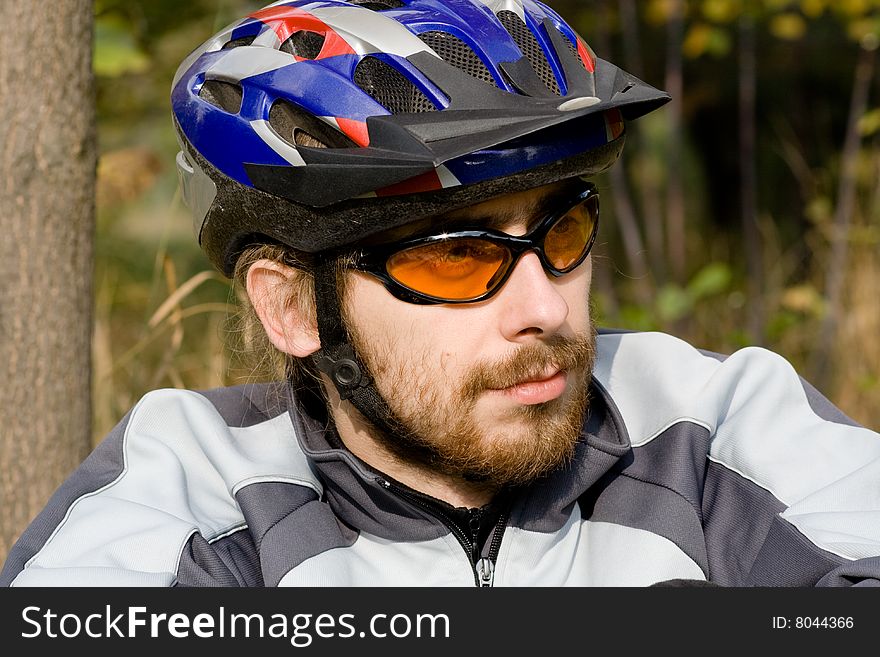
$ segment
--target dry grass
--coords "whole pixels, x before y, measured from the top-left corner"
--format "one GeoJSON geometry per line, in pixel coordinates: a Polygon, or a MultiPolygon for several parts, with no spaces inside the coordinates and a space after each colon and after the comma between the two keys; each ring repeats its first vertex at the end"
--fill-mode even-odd
{"type": "Polygon", "coordinates": [[[868,241],[854,249],[851,266],[848,271],[844,308],[834,351],[834,397],[841,408],[857,421],[873,428],[880,429],[880,263],[880,239],[868,241]]]}

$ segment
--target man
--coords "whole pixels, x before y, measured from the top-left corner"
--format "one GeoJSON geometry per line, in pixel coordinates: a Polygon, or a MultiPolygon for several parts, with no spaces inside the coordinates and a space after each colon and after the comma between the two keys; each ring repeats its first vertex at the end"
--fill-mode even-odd
{"type": "Polygon", "coordinates": [[[1,578],[5,585],[313,585],[539,586],[646,585],[683,580],[731,586],[827,586],[880,584],[880,438],[857,426],[805,384],[781,357],[756,348],[717,358],[664,334],[596,333],[590,313],[591,248],[598,228],[599,195],[588,179],[612,165],[623,146],[624,124],[662,105],[669,97],[597,57],[557,14],[532,0],[293,1],[272,4],[219,33],[186,58],[173,83],[172,99],[184,195],[193,211],[201,245],[218,268],[242,282],[265,337],[287,365],[285,381],[204,392],[161,390],[148,394],[56,494],[11,552],[1,578]]]}

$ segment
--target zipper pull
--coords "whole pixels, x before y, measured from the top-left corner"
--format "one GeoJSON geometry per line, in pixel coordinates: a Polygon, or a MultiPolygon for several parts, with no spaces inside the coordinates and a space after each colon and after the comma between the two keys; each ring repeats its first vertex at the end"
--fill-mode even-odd
{"type": "Polygon", "coordinates": [[[483,557],[476,563],[476,570],[478,577],[480,587],[493,587],[494,571],[494,564],[491,559],[483,557]]]}

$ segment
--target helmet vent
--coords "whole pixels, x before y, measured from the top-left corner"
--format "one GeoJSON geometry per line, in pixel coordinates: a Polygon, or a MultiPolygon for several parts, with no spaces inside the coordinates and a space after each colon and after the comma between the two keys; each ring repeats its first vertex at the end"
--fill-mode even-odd
{"type": "Polygon", "coordinates": [[[279,99],[274,102],[269,111],[269,124],[279,137],[292,146],[303,146],[313,148],[350,148],[356,146],[349,138],[340,131],[288,101],[279,99]]]}
{"type": "Polygon", "coordinates": [[[517,45],[529,61],[537,74],[550,91],[557,95],[561,96],[561,89],[543,50],[534,35],[520,17],[512,11],[503,10],[497,13],[497,17],[504,27],[510,34],[517,45]]]}
{"type": "Polygon", "coordinates": [[[256,37],[256,35],[250,35],[231,40],[224,44],[221,49],[225,50],[230,49],[242,46],[248,46],[252,44],[256,37]]]}
{"type": "Polygon", "coordinates": [[[349,4],[357,5],[375,11],[382,11],[388,9],[395,9],[405,6],[405,3],[400,0],[349,0],[349,4]]]}
{"type": "Polygon", "coordinates": [[[487,67],[479,57],[464,41],[449,33],[441,31],[429,31],[419,35],[420,39],[433,50],[445,61],[451,65],[484,82],[497,86],[495,80],[487,67]]]}
{"type": "Polygon", "coordinates": [[[328,148],[329,146],[305,131],[300,129],[295,129],[293,135],[295,144],[298,146],[313,148],[328,148]]]}
{"type": "Polygon", "coordinates": [[[436,105],[419,89],[399,71],[385,62],[375,57],[368,56],[363,58],[356,68],[353,77],[354,82],[365,92],[382,105],[392,114],[407,113],[420,113],[438,110],[436,105]]]}
{"type": "Polygon", "coordinates": [[[209,103],[231,114],[238,114],[241,109],[243,94],[241,85],[218,80],[206,80],[203,84],[199,92],[199,97],[209,103]]]}
{"type": "Polygon", "coordinates": [[[292,35],[281,44],[280,50],[300,58],[310,60],[316,59],[320,53],[324,45],[325,39],[324,35],[314,32],[306,30],[300,30],[292,35]]]}
{"type": "Polygon", "coordinates": [[[574,57],[580,61],[582,65],[586,66],[586,64],[578,51],[576,46],[572,43],[566,35],[560,32],[569,50],[574,57]]]}

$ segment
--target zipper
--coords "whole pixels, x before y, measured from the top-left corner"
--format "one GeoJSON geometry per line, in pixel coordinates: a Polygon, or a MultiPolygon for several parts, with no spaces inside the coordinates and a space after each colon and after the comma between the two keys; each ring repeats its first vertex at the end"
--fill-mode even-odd
{"type": "Polygon", "coordinates": [[[480,558],[475,567],[475,570],[478,576],[478,583],[480,587],[490,587],[493,585],[494,575],[494,563],[488,558],[480,558]]]}
{"type": "Polygon", "coordinates": [[[459,527],[457,523],[446,514],[406,491],[381,478],[376,478],[379,485],[405,499],[428,514],[440,520],[451,532],[456,538],[469,558],[476,586],[481,587],[493,585],[494,573],[494,564],[500,549],[501,538],[507,523],[508,515],[506,510],[500,513],[487,557],[480,557],[478,551],[478,539],[480,527],[480,509],[472,509],[469,521],[469,527],[472,537],[467,536],[459,527]]]}
{"type": "Polygon", "coordinates": [[[506,528],[509,516],[509,506],[505,506],[499,516],[494,530],[487,557],[480,559],[476,569],[481,582],[478,585],[492,587],[494,582],[494,570],[501,544],[502,538],[506,528]]]}
{"type": "MultiPolygon", "coordinates": [[[[499,515],[495,527],[487,556],[477,559],[475,554],[475,569],[480,587],[492,587],[494,582],[494,570],[500,548],[502,537],[508,521],[508,510],[506,506],[499,515]]],[[[479,523],[480,510],[475,508],[472,512],[471,528],[475,546],[477,542],[480,528],[479,523]],[[476,526],[473,524],[476,517],[476,526]]]]}

